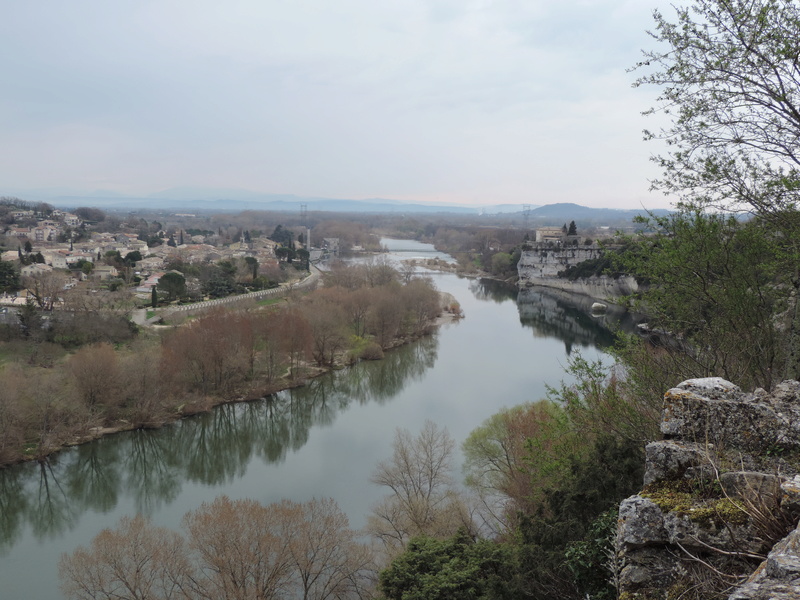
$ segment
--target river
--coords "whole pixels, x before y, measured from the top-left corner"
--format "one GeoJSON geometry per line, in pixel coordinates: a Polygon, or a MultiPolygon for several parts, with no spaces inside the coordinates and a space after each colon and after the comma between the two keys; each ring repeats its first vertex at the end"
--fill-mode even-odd
{"type": "MultiPolygon", "coordinates": [[[[177,528],[184,513],[224,493],[233,498],[254,498],[266,504],[286,497],[299,502],[322,496],[334,498],[349,516],[353,527],[363,527],[370,508],[383,493],[368,481],[376,462],[390,455],[395,428],[404,427],[416,434],[427,418],[446,428],[459,445],[471,431],[499,409],[545,397],[547,385],[559,385],[570,353],[578,350],[588,359],[602,358],[614,315],[599,319],[588,315],[586,301],[534,290],[521,293],[495,282],[466,279],[449,273],[430,273],[438,288],[457,297],[466,318],[443,326],[435,335],[388,353],[383,361],[367,362],[312,380],[307,386],[277,394],[269,399],[225,406],[157,430],[122,433],[61,452],[43,464],[31,463],[0,470],[0,595],[4,600],[59,599],[57,568],[58,556],[90,541],[102,528],[114,526],[123,515],[148,514],[155,523],[177,528]]],[[[432,247],[414,242],[383,240],[386,245],[407,251],[391,254],[394,259],[406,256],[433,257],[432,247]]]]}

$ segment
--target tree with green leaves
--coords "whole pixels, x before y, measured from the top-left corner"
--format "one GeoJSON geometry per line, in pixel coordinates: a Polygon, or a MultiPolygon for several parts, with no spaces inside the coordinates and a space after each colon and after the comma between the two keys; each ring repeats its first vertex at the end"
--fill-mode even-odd
{"type": "Polygon", "coordinates": [[[168,301],[172,301],[185,295],[186,289],[185,279],[183,275],[174,271],[169,271],[159,278],[157,285],[158,289],[163,291],[166,293],[168,301]]]}
{"type": "Polygon", "coordinates": [[[648,138],[666,140],[668,152],[656,158],[665,174],[655,185],[666,192],[679,195],[686,204],[697,207],[743,208],[763,216],[776,216],[780,222],[786,209],[794,210],[800,194],[800,72],[797,65],[800,52],[800,4],[787,0],[693,0],[688,7],[675,6],[676,18],[671,21],[659,11],[654,12],[656,29],[650,34],[660,46],[646,53],[636,68],[644,73],[635,84],[658,86],[661,90],[657,106],[648,112],[666,114],[671,122],[661,130],[645,132],[648,138]]]}
{"type": "MultiPolygon", "coordinates": [[[[654,11],[655,29],[651,34],[658,47],[647,52],[636,68],[641,74],[635,85],[657,86],[661,91],[656,105],[648,112],[666,115],[670,122],[659,130],[645,132],[646,138],[666,141],[667,150],[655,159],[664,173],[653,186],[679,199],[678,207],[685,211],[685,221],[703,227],[693,215],[708,210],[743,211],[755,215],[764,226],[766,239],[777,244],[768,263],[758,263],[758,268],[774,275],[772,287],[785,290],[784,315],[791,315],[791,323],[784,323],[781,344],[787,359],[774,374],[782,378],[800,378],[800,246],[797,242],[800,231],[800,108],[800,4],[787,0],[693,0],[686,6],[676,6],[674,19],[654,11]]],[[[662,314],[670,319],[666,326],[672,331],[693,329],[676,315],[662,314]]],[[[688,283],[701,277],[688,268],[682,270],[679,278],[688,283]]],[[[774,361],[772,347],[767,360],[774,361]]],[[[733,315],[726,316],[733,323],[733,315]]]]}
{"type": "Polygon", "coordinates": [[[125,256],[123,260],[124,264],[128,266],[133,266],[137,262],[142,260],[142,256],[140,251],[137,250],[135,251],[128,252],[125,256]]]}
{"type": "Polygon", "coordinates": [[[19,272],[13,263],[5,261],[0,261],[0,291],[5,292],[17,291],[20,287],[19,272]]]}
{"type": "Polygon", "coordinates": [[[298,260],[304,265],[306,270],[310,269],[309,268],[309,263],[310,255],[309,251],[303,248],[299,248],[301,249],[296,250],[295,255],[298,260]]]}
{"type": "Polygon", "coordinates": [[[89,275],[93,271],[94,267],[94,263],[81,258],[76,264],[80,269],[85,275],[89,275]]]}
{"type": "Polygon", "coordinates": [[[251,275],[251,280],[255,281],[258,276],[258,270],[259,264],[257,258],[250,256],[246,256],[244,260],[248,267],[250,276],[251,275]]]}
{"type": "Polygon", "coordinates": [[[392,561],[391,565],[380,573],[380,589],[387,600],[447,600],[457,598],[467,598],[475,600],[509,600],[525,597],[517,585],[514,550],[512,546],[487,540],[475,540],[462,529],[455,536],[442,540],[424,536],[412,539],[404,552],[392,561]]]}
{"type": "Polygon", "coordinates": [[[275,250],[276,257],[281,261],[285,262],[289,262],[295,257],[295,252],[292,248],[283,246],[278,246],[275,250]]]}
{"type": "Polygon", "coordinates": [[[83,220],[95,223],[104,221],[106,217],[105,213],[101,209],[93,207],[79,207],[74,210],[74,214],[83,220]]]}
{"type": "Polygon", "coordinates": [[[26,299],[26,304],[19,309],[17,315],[23,335],[27,338],[37,337],[41,334],[42,320],[41,313],[31,296],[26,299]]]}
{"type": "Polygon", "coordinates": [[[291,247],[293,239],[293,235],[291,231],[283,227],[283,225],[278,225],[273,232],[269,239],[270,239],[284,246],[291,247]]]}
{"type": "Polygon", "coordinates": [[[647,290],[639,297],[638,306],[648,315],[651,329],[671,332],[664,336],[658,353],[622,353],[634,367],[628,371],[634,374],[649,366],[662,371],[673,383],[692,377],[721,376],[747,389],[762,387],[768,389],[783,378],[787,355],[786,330],[791,321],[794,302],[781,284],[785,242],[772,228],[757,220],[743,224],[731,216],[683,212],[648,221],[655,234],[643,236],[622,255],[624,270],[648,282],[647,290]]]}

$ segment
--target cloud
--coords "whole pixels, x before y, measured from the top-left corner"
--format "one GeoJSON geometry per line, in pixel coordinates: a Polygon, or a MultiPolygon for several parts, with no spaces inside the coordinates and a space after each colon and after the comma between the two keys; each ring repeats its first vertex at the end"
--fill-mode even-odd
{"type": "Polygon", "coordinates": [[[0,29],[9,51],[0,56],[0,75],[7,84],[0,98],[0,178],[13,186],[102,186],[122,192],[144,193],[178,185],[216,185],[304,195],[419,198],[481,203],[574,201],[592,204],[599,197],[616,199],[615,204],[637,205],[647,194],[647,178],[654,175],[646,157],[654,150],[640,143],[641,113],[653,98],[629,87],[633,77],[625,72],[648,41],[649,12],[639,1],[609,0],[532,1],[366,0],[229,1],[192,0],[126,1],[75,0],[69,3],[7,3],[0,29]]]}

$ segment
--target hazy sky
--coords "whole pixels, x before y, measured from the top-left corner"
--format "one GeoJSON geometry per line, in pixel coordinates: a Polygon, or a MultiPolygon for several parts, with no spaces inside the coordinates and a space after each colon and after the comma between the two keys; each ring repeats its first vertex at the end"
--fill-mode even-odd
{"type": "Polygon", "coordinates": [[[630,88],[635,75],[625,72],[653,42],[648,36],[654,6],[672,14],[667,1],[649,0],[0,0],[3,51],[0,55],[0,187],[0,195],[20,190],[49,187],[143,195],[178,186],[240,188],[262,192],[359,199],[374,197],[469,204],[576,202],[590,206],[657,208],[669,204],[662,195],[648,192],[648,181],[658,173],[648,159],[659,148],[642,140],[641,129],[654,125],[639,114],[651,106],[656,90],[630,88]]]}

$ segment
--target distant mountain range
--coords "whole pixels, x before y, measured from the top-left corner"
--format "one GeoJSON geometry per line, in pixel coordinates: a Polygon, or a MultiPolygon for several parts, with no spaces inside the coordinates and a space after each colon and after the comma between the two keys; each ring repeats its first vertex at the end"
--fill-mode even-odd
{"type": "MultiPolygon", "coordinates": [[[[359,200],[298,196],[287,194],[266,194],[239,189],[217,188],[182,188],[169,189],[141,197],[123,195],[103,190],[85,193],[66,189],[29,190],[25,192],[7,193],[0,192],[0,196],[17,196],[24,200],[47,202],[61,208],[71,209],[81,206],[89,206],[109,210],[172,210],[180,212],[222,212],[252,210],[261,210],[281,212],[298,212],[303,204],[308,211],[413,214],[501,215],[525,217],[523,204],[509,204],[478,206],[417,203],[381,198],[359,200]]],[[[530,226],[559,225],[573,220],[582,225],[629,222],[637,215],[646,214],[646,210],[600,209],[587,207],[572,203],[542,205],[528,205],[527,219],[530,226]]],[[[667,210],[655,210],[654,214],[668,214],[667,210]]]]}
{"type": "Polygon", "coordinates": [[[11,193],[0,192],[0,196],[16,196],[24,200],[47,202],[61,208],[74,208],[80,206],[89,206],[111,210],[162,209],[166,210],[175,209],[183,212],[204,211],[217,211],[263,210],[283,212],[297,212],[303,204],[310,211],[378,213],[429,213],[494,214],[522,211],[522,204],[510,204],[486,206],[417,203],[381,198],[359,200],[316,197],[305,197],[288,194],[267,194],[238,189],[216,188],[173,188],[144,196],[129,196],[103,190],[98,190],[86,193],[61,188],[40,190],[15,191],[11,193]]]}
{"type": "Polygon", "coordinates": [[[664,209],[657,209],[649,211],[645,209],[623,209],[593,208],[571,203],[557,203],[538,207],[529,212],[529,223],[534,226],[540,223],[544,225],[551,224],[567,224],[573,220],[580,226],[618,223],[622,222],[629,223],[636,217],[651,214],[655,216],[667,216],[671,211],[664,209]]]}

